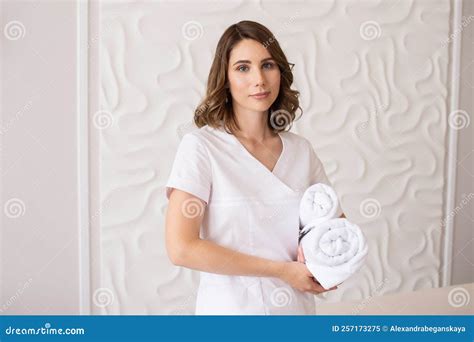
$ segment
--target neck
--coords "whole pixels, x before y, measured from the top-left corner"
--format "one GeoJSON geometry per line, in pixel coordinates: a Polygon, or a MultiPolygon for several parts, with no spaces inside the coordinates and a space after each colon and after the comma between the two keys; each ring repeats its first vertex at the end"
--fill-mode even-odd
{"type": "Polygon", "coordinates": [[[240,130],[233,132],[236,137],[238,137],[257,142],[262,142],[269,138],[273,136],[273,132],[271,130],[268,126],[267,121],[268,111],[259,112],[257,111],[253,111],[241,108],[235,108],[234,111],[237,123],[240,126],[240,130]]]}

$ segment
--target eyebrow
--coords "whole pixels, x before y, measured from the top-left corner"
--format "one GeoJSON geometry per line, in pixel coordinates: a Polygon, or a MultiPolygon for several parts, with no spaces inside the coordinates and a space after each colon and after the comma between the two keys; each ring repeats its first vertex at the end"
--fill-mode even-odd
{"type": "MultiPolygon", "coordinates": [[[[239,63],[244,63],[251,64],[251,61],[249,60],[240,60],[236,62],[232,65],[235,65],[239,63]]],[[[262,63],[269,60],[274,60],[273,56],[268,58],[262,59],[261,62],[262,63]]]]}

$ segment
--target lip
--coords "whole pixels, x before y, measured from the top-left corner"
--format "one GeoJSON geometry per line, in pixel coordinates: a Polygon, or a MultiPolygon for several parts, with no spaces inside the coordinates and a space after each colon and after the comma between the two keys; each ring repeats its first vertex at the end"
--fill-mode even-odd
{"type": "Polygon", "coordinates": [[[267,97],[271,93],[268,91],[266,92],[262,92],[251,95],[251,97],[254,97],[256,99],[263,99],[267,97]]]}

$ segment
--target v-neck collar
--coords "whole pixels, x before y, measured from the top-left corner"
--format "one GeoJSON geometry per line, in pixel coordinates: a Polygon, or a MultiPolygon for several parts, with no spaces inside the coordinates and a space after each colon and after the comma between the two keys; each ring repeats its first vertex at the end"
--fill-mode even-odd
{"type": "Polygon", "coordinates": [[[232,134],[227,132],[224,128],[218,128],[216,129],[227,136],[229,136],[233,143],[238,146],[241,151],[255,164],[265,172],[275,179],[279,183],[287,189],[288,193],[293,194],[297,192],[294,190],[281,180],[279,174],[278,174],[282,164],[283,164],[288,152],[287,150],[288,148],[287,144],[288,142],[282,132],[278,132],[278,136],[279,136],[282,142],[282,151],[276,163],[271,171],[261,162],[247,150],[243,144],[232,134]]]}
{"type": "Polygon", "coordinates": [[[245,147],[235,135],[231,134],[229,134],[233,139],[240,147],[242,149],[258,164],[262,167],[268,172],[274,175],[276,175],[275,171],[276,171],[286,151],[285,142],[283,136],[279,133],[281,132],[277,132],[278,135],[282,143],[282,150],[275,164],[274,165],[272,170],[270,170],[259,160],[245,147]]]}

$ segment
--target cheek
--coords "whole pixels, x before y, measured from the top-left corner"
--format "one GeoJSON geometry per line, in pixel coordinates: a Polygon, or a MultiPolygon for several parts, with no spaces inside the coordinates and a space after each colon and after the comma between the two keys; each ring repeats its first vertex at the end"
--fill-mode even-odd
{"type": "Polygon", "coordinates": [[[245,90],[246,91],[248,87],[248,82],[245,77],[232,75],[231,77],[229,74],[229,80],[230,88],[234,95],[234,96],[239,94],[236,94],[245,90]]]}
{"type": "Polygon", "coordinates": [[[279,88],[280,84],[281,77],[280,72],[274,72],[276,73],[272,73],[270,77],[272,86],[272,88],[277,89],[279,88]]]}

